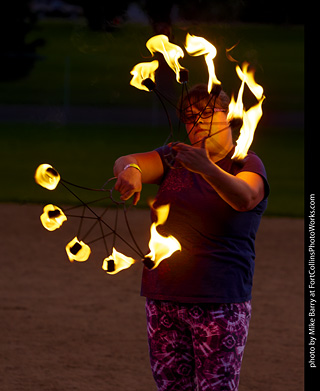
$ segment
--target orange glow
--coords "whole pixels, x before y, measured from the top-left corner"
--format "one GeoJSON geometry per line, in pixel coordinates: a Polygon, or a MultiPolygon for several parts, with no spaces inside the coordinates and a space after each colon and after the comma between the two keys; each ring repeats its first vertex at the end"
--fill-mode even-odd
{"type": "Polygon", "coordinates": [[[213,45],[205,39],[201,37],[191,35],[188,33],[186,37],[186,44],[185,46],[188,53],[193,56],[199,56],[204,55],[205,60],[208,68],[209,77],[208,84],[208,92],[211,93],[214,84],[220,85],[221,83],[217,78],[215,74],[215,69],[213,59],[216,57],[217,51],[214,45],[213,45]]]}
{"type": "Polygon", "coordinates": [[[58,184],[60,180],[60,176],[59,174],[51,165],[47,164],[41,164],[37,169],[34,176],[36,183],[37,183],[41,186],[49,190],[54,190],[58,184]]]}
{"type": "Polygon", "coordinates": [[[168,37],[165,35],[156,35],[148,40],[146,44],[147,47],[152,54],[156,52],[162,53],[167,63],[170,67],[176,74],[176,79],[180,84],[180,70],[184,69],[179,63],[179,59],[184,57],[184,53],[182,49],[177,45],[170,43],[168,37]]]}
{"type": "Polygon", "coordinates": [[[243,122],[238,139],[237,139],[235,151],[232,157],[234,159],[241,159],[245,158],[253,140],[256,127],[262,115],[262,103],[265,98],[262,87],[254,81],[254,71],[248,71],[249,64],[245,62],[242,67],[242,69],[238,66],[236,67],[236,71],[239,77],[242,82],[238,94],[237,101],[235,101],[233,95],[229,106],[228,119],[229,121],[235,118],[241,118],[243,122]],[[243,94],[245,85],[247,85],[250,90],[258,101],[258,103],[246,111],[243,104],[243,94]]]}
{"type": "Polygon", "coordinates": [[[112,255],[111,255],[107,258],[105,258],[103,262],[102,269],[106,271],[107,273],[112,275],[116,274],[122,270],[129,268],[129,267],[135,263],[134,259],[130,257],[128,257],[119,252],[114,248],[113,249],[112,255]]]}
{"type": "Polygon", "coordinates": [[[155,72],[159,65],[158,61],[154,59],[154,61],[147,63],[140,63],[134,66],[134,67],[130,73],[133,76],[130,82],[131,85],[137,88],[142,90],[149,91],[149,90],[143,83],[143,81],[147,79],[151,79],[154,83],[155,81],[155,72]]]}
{"type": "Polygon", "coordinates": [[[159,265],[161,261],[169,257],[176,251],[181,251],[181,246],[177,239],[171,235],[167,237],[160,235],[157,231],[157,226],[165,223],[167,219],[169,212],[170,207],[168,203],[167,205],[162,206],[155,210],[157,214],[157,222],[152,224],[150,229],[151,237],[149,242],[149,246],[150,252],[145,258],[149,258],[153,263],[152,269],[156,268],[159,265]]]}
{"type": "Polygon", "coordinates": [[[67,244],[66,249],[67,254],[70,261],[71,262],[75,261],[82,262],[86,261],[89,257],[91,253],[91,251],[90,247],[83,242],[79,241],[77,237],[75,237],[72,241],[67,244]]]}
{"type": "Polygon", "coordinates": [[[51,204],[47,204],[43,209],[43,213],[40,217],[43,227],[50,231],[53,231],[59,228],[67,218],[61,209],[51,204]]]}

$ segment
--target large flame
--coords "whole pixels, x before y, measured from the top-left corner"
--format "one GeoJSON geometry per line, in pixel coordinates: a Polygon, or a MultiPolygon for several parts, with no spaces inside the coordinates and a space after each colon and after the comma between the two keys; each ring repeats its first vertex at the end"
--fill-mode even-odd
{"type": "Polygon", "coordinates": [[[112,255],[104,259],[102,267],[103,271],[104,270],[109,274],[114,275],[112,274],[116,274],[122,270],[129,268],[132,265],[136,262],[133,258],[129,257],[126,256],[119,252],[113,247],[113,250],[112,255]]]}
{"type": "Polygon", "coordinates": [[[162,53],[168,65],[173,69],[176,74],[176,79],[180,84],[180,71],[185,69],[179,64],[179,59],[184,57],[184,53],[181,47],[177,45],[170,43],[168,37],[165,35],[156,35],[149,39],[146,44],[147,47],[152,54],[156,52],[162,53]]]}
{"type": "Polygon", "coordinates": [[[133,75],[133,76],[130,82],[131,85],[137,88],[143,90],[148,91],[150,90],[147,86],[143,84],[144,81],[148,79],[152,80],[153,84],[155,81],[155,72],[158,67],[159,64],[157,60],[154,60],[154,61],[147,63],[148,62],[136,64],[130,73],[133,75]]]}
{"type": "Polygon", "coordinates": [[[40,217],[42,224],[47,230],[52,231],[53,231],[59,228],[67,218],[61,209],[51,204],[47,204],[43,209],[43,213],[40,217]]]}
{"type": "Polygon", "coordinates": [[[176,251],[181,251],[181,246],[178,240],[171,235],[167,237],[160,235],[157,230],[157,226],[165,223],[167,219],[169,212],[170,207],[168,203],[154,210],[157,214],[157,221],[151,225],[150,231],[151,237],[149,242],[149,246],[150,252],[145,258],[152,260],[152,269],[156,268],[160,263],[163,260],[169,257],[176,251]]]}
{"type": "Polygon", "coordinates": [[[265,98],[262,87],[254,81],[254,71],[248,71],[249,64],[245,62],[242,67],[242,69],[238,66],[236,67],[236,71],[239,77],[242,82],[238,92],[237,101],[235,101],[233,95],[229,104],[228,119],[229,120],[236,118],[241,118],[243,122],[236,145],[235,151],[232,157],[234,159],[243,159],[247,154],[253,140],[255,130],[262,115],[262,103],[265,98]],[[246,111],[243,104],[243,95],[245,83],[258,101],[258,103],[246,111]]]}
{"type": "Polygon", "coordinates": [[[215,69],[213,60],[216,56],[217,52],[216,47],[202,37],[194,36],[188,33],[186,37],[186,43],[185,47],[188,53],[193,56],[199,56],[204,55],[205,60],[208,68],[209,77],[208,84],[208,92],[211,93],[214,84],[220,85],[221,83],[217,78],[215,73],[215,69]]]}

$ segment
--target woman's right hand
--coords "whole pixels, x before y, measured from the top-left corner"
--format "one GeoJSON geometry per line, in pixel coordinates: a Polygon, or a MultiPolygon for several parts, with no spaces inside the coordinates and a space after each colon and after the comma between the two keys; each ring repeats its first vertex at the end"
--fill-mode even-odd
{"type": "Polygon", "coordinates": [[[129,167],[119,173],[117,177],[117,180],[115,184],[114,189],[120,192],[121,196],[121,200],[125,201],[133,196],[133,205],[136,205],[140,199],[140,195],[142,188],[142,177],[141,173],[137,168],[133,167],[129,167]]]}
{"type": "Polygon", "coordinates": [[[155,184],[159,184],[164,173],[163,165],[159,154],[155,151],[133,154],[120,157],[116,160],[113,169],[114,175],[117,179],[114,189],[121,193],[121,199],[125,201],[133,196],[133,204],[136,205],[140,199],[140,194],[142,190],[142,183],[155,184]],[[129,165],[133,163],[133,167],[129,165]],[[135,167],[136,164],[139,168],[135,167]]]}

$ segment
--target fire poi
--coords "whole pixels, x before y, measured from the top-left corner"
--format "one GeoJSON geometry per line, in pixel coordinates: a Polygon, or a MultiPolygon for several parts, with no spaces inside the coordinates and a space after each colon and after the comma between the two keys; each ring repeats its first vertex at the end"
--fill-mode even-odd
{"type": "MultiPolygon", "coordinates": [[[[91,253],[90,244],[102,240],[108,256],[103,260],[102,269],[112,276],[136,263],[138,258],[150,270],[156,268],[162,260],[168,258],[176,251],[181,251],[181,246],[177,239],[172,236],[161,236],[157,230],[157,226],[164,224],[170,212],[170,204],[155,210],[158,220],[151,225],[149,247],[150,251],[146,256],[140,249],[132,233],[127,216],[128,209],[126,204],[115,200],[113,196],[113,188],[105,189],[105,185],[110,183],[115,178],[111,178],[99,189],[86,188],[69,182],[60,177],[58,171],[48,164],[41,164],[37,169],[34,176],[36,182],[41,186],[49,190],[54,190],[60,184],[72,194],[81,202],[80,206],[68,208],[64,211],[57,206],[50,204],[45,206],[40,218],[43,226],[50,231],[56,230],[70,217],[80,217],[80,223],[77,235],[66,245],[66,251],[70,262],[76,261],[81,262],[87,261],[91,253]],[[76,187],[91,191],[104,192],[104,200],[110,200],[115,207],[123,211],[128,232],[128,236],[124,237],[117,232],[117,223],[112,225],[105,216],[105,211],[100,216],[93,210],[92,205],[95,201],[88,203],[84,202],[70,187],[76,187]],[[115,245],[115,239],[120,240],[137,254],[135,258],[129,257],[116,250],[115,245]],[[100,236],[88,242],[84,242],[94,226],[99,226],[100,236]],[[86,233],[81,234],[81,230],[84,220],[92,222],[86,233]],[[69,213],[76,208],[82,208],[82,213],[77,216],[69,213]],[[112,252],[107,245],[107,238],[113,238],[112,252]]],[[[252,143],[256,127],[262,115],[262,103],[265,98],[262,87],[254,81],[254,71],[249,69],[249,65],[246,61],[242,66],[236,65],[235,70],[241,82],[236,101],[232,95],[227,117],[229,122],[240,119],[242,123],[232,159],[244,159],[252,143]],[[246,111],[243,101],[243,94],[246,85],[258,102],[246,111]]],[[[179,46],[170,42],[166,35],[157,35],[147,41],[146,46],[152,55],[157,52],[161,53],[169,66],[176,73],[176,81],[182,85],[182,93],[189,94],[186,86],[188,79],[188,70],[180,65],[179,60],[184,58],[184,50],[179,46]]],[[[221,89],[221,84],[216,75],[213,61],[217,54],[215,46],[203,38],[187,34],[185,46],[186,52],[193,57],[203,56],[208,69],[208,93],[214,92],[217,96],[221,89]]],[[[157,60],[136,64],[131,71],[132,78],[130,84],[136,88],[148,92],[152,91],[157,95],[168,115],[164,102],[164,98],[157,89],[155,76],[159,65],[157,60]]],[[[171,128],[169,136],[174,142],[173,133],[171,128]]],[[[228,53],[227,56],[231,61],[235,61],[228,53]]],[[[174,154],[170,157],[174,160],[174,154]]]]}

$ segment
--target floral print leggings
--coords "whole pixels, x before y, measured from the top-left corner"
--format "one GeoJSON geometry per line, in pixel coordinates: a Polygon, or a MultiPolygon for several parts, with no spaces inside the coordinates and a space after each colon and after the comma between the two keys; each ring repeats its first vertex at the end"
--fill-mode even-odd
{"type": "Polygon", "coordinates": [[[190,304],[160,301],[147,299],[146,304],[147,326],[151,369],[159,391],[237,391],[239,385],[241,364],[248,333],[249,323],[251,316],[251,302],[227,304],[214,304],[210,303],[190,304]]]}

